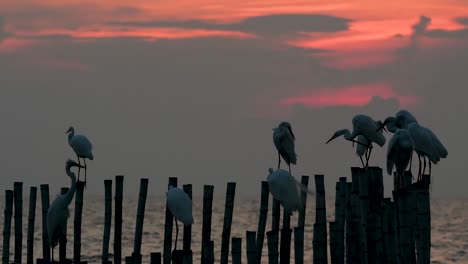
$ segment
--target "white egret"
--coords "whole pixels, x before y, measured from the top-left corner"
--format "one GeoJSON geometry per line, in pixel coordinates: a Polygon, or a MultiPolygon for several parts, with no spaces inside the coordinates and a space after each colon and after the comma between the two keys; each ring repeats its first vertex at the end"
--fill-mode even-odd
{"type": "Polygon", "coordinates": [[[400,186],[403,182],[403,176],[404,172],[409,164],[413,153],[414,147],[414,143],[412,137],[407,129],[400,129],[395,132],[393,136],[390,140],[388,145],[387,156],[387,171],[389,175],[392,175],[394,165],[396,169],[398,186],[400,186]]]}
{"type": "MultiPolygon", "coordinates": [[[[366,160],[370,158],[369,155],[369,147],[368,149],[369,144],[368,140],[363,135],[359,135],[357,138],[357,142],[359,142],[356,147],[356,151],[357,157],[358,155],[360,159],[363,167],[365,167],[365,164],[362,158],[362,156],[365,156],[366,160]]],[[[378,126],[379,126],[383,123],[380,120],[376,122],[378,126]]],[[[381,133],[383,133],[382,129],[378,131],[381,133]]],[[[353,145],[354,147],[354,143],[353,141],[353,145]]]]}
{"type": "Polygon", "coordinates": [[[176,236],[174,250],[178,249],[177,248],[178,230],[179,232],[177,221],[181,221],[185,226],[193,224],[192,205],[192,201],[188,195],[181,189],[170,185],[168,192],[166,193],[167,199],[167,205],[172,215],[174,216],[176,224],[176,236]]]}
{"type": "Polygon", "coordinates": [[[359,114],[352,118],[353,130],[351,133],[349,129],[344,129],[336,131],[332,137],[326,142],[326,144],[338,137],[343,136],[347,140],[351,141],[355,143],[363,145],[364,144],[354,139],[361,134],[368,142],[367,148],[369,148],[366,157],[366,167],[368,166],[368,162],[373,148],[372,143],[376,143],[382,147],[385,143],[385,138],[382,133],[378,132],[379,127],[377,122],[370,117],[365,115],[359,114]]]}
{"type": "MultiPolygon", "coordinates": [[[[86,174],[87,170],[86,159],[93,160],[92,147],[92,145],[90,141],[86,136],[75,134],[75,131],[73,126],[72,126],[67,130],[68,138],[68,142],[74,151],[78,159],[78,164],[82,165],[81,164],[80,159],[82,158],[84,162],[85,176],[85,185],[86,183],[86,174]]],[[[80,172],[80,168],[78,171],[78,182],[79,180],[80,172]]]]}
{"type": "Polygon", "coordinates": [[[47,227],[49,243],[52,250],[52,262],[53,260],[53,256],[54,248],[58,243],[60,239],[66,232],[67,221],[69,217],[69,212],[68,207],[72,200],[75,192],[76,184],[76,176],[71,170],[72,167],[83,167],[74,161],[69,159],[66,163],[66,167],[65,169],[67,174],[71,179],[71,185],[67,193],[63,195],[58,195],[49,207],[47,214],[47,227]]]}
{"type": "Polygon", "coordinates": [[[276,200],[280,201],[280,203],[284,208],[287,214],[291,214],[297,210],[302,210],[302,205],[297,186],[299,185],[295,178],[289,173],[285,170],[279,169],[275,171],[271,168],[269,169],[270,175],[266,178],[268,183],[270,192],[276,200]]]}
{"type": "Polygon", "coordinates": [[[288,166],[290,174],[291,172],[290,164],[296,164],[297,158],[295,151],[295,137],[292,131],[291,126],[289,122],[282,122],[275,128],[273,128],[274,133],[273,134],[273,141],[276,148],[278,152],[278,169],[280,168],[281,158],[282,157],[288,166]]]}

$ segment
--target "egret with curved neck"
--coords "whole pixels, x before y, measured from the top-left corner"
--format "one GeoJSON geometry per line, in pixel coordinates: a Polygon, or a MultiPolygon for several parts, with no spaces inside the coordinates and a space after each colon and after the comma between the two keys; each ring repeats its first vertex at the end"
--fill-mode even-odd
{"type": "Polygon", "coordinates": [[[69,159],[66,163],[66,168],[65,166],[66,174],[71,178],[71,185],[67,193],[62,195],[58,195],[49,207],[47,214],[47,227],[49,242],[52,252],[52,262],[53,260],[53,256],[54,248],[58,243],[61,237],[65,235],[69,213],[68,207],[72,200],[75,193],[76,185],[76,176],[71,170],[72,167],[83,167],[74,161],[69,159]]]}

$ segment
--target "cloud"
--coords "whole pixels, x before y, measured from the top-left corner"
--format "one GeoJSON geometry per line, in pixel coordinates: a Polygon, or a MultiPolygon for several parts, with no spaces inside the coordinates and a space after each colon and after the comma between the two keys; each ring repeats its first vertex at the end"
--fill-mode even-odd
{"type": "Polygon", "coordinates": [[[455,21],[460,24],[466,26],[468,26],[468,17],[458,17],[460,18],[456,18],[455,21]]]}
{"type": "Polygon", "coordinates": [[[375,98],[391,99],[395,99],[400,105],[405,106],[416,103],[419,98],[412,96],[403,96],[396,94],[391,85],[387,83],[371,83],[373,84],[355,85],[337,89],[328,88],[322,89],[315,89],[303,95],[290,97],[288,98],[282,99],[280,103],[284,105],[294,105],[299,104],[310,107],[350,106],[363,106],[368,104],[375,100],[375,98]]]}
{"type": "Polygon", "coordinates": [[[348,29],[351,20],[339,17],[323,15],[289,14],[280,14],[276,15],[272,15],[252,17],[246,19],[240,22],[227,24],[218,24],[200,20],[174,21],[117,21],[107,23],[107,25],[137,27],[166,27],[189,28],[194,28],[214,30],[231,30],[270,35],[273,34],[277,35],[301,32],[334,32],[348,29]]]}
{"type": "Polygon", "coordinates": [[[411,41],[411,46],[416,46],[419,38],[420,37],[425,34],[427,30],[430,23],[431,23],[431,17],[421,16],[418,22],[412,26],[412,33],[410,37],[411,41]]]}
{"type": "Polygon", "coordinates": [[[2,16],[0,16],[0,42],[10,36],[11,34],[6,31],[5,29],[5,25],[4,20],[2,16]]]}

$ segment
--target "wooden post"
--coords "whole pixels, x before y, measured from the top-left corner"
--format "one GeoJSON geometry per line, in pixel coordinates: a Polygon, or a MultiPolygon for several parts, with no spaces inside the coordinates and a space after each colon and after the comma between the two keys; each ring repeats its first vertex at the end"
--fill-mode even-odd
{"type": "MultiPolygon", "coordinates": [[[[59,260],[61,263],[65,263],[66,261],[66,253],[67,235],[67,230],[65,227],[64,233],[65,235],[60,238],[59,243],[59,260]]],[[[61,190],[61,195],[63,195],[67,193],[69,189],[68,187],[62,187],[61,190]]]]}
{"type": "Polygon", "coordinates": [[[22,232],[23,198],[23,182],[14,182],[14,208],[15,230],[15,244],[14,259],[16,264],[21,264],[22,260],[22,236],[23,238],[22,232]]]}
{"type": "MultiPolygon", "coordinates": [[[[183,240],[183,250],[186,252],[185,255],[189,254],[191,255],[191,244],[192,240],[191,239],[192,229],[192,225],[184,225],[183,240]],[[190,253],[187,252],[189,252],[190,250],[190,253]]],[[[190,184],[184,184],[183,187],[184,192],[188,195],[191,200],[192,198],[192,185],[190,184]]]]}
{"type": "Polygon", "coordinates": [[[336,248],[333,250],[336,251],[336,263],[344,264],[345,249],[344,242],[345,237],[344,234],[345,223],[346,213],[346,187],[347,189],[346,177],[340,177],[338,182],[336,184],[335,207],[335,222],[334,226],[336,234],[336,248]]]}
{"type": "Polygon", "coordinates": [[[357,201],[356,194],[352,193],[352,189],[355,182],[346,182],[346,215],[345,219],[346,225],[346,263],[348,264],[355,263],[359,263],[359,254],[356,241],[358,241],[358,225],[356,220],[357,216],[353,213],[359,210],[353,207],[357,206],[355,201],[357,201]]]}
{"type": "Polygon", "coordinates": [[[291,238],[291,233],[292,231],[290,227],[290,219],[291,215],[287,213],[285,209],[283,211],[283,225],[281,230],[280,247],[280,263],[283,264],[289,264],[290,262],[290,258],[291,238]]]}
{"type": "Polygon", "coordinates": [[[48,238],[47,225],[47,214],[49,206],[49,186],[46,184],[42,184],[40,186],[41,192],[41,196],[42,218],[42,235],[43,255],[43,259],[41,260],[48,262],[50,261],[50,246],[48,238]]]}
{"type": "Polygon", "coordinates": [[[155,252],[150,254],[150,263],[153,264],[161,264],[161,253],[159,252],[155,252]]]}
{"type": "Polygon", "coordinates": [[[336,264],[340,263],[339,260],[339,254],[337,249],[338,247],[339,240],[338,231],[337,229],[338,223],[334,221],[333,222],[329,222],[330,238],[330,244],[329,242],[330,251],[331,257],[330,255],[331,264],[336,264]]]}
{"type": "Polygon", "coordinates": [[[28,224],[27,245],[27,263],[29,264],[33,264],[34,262],[33,252],[34,244],[34,231],[35,217],[36,203],[37,191],[37,187],[30,187],[29,206],[28,224]]]}
{"type": "Polygon", "coordinates": [[[138,203],[136,223],[135,232],[134,246],[134,250],[131,256],[135,259],[141,259],[141,248],[143,228],[145,209],[146,202],[147,196],[148,184],[148,180],[147,178],[144,178],[140,179],[140,186],[138,203]]]}
{"type": "Polygon", "coordinates": [[[83,204],[84,186],[84,182],[77,182],[76,186],[75,201],[74,227],[74,253],[73,255],[74,263],[81,263],[81,232],[82,212],[83,204]]]}
{"type": "Polygon", "coordinates": [[[201,262],[203,263],[210,264],[214,264],[214,242],[210,240],[205,242],[205,248],[204,255],[205,253],[204,260],[206,262],[201,262]]]}
{"type": "Polygon", "coordinates": [[[409,205],[410,194],[408,188],[404,188],[399,190],[397,194],[398,198],[397,202],[398,202],[399,227],[399,238],[400,258],[400,263],[407,263],[411,260],[412,254],[411,249],[412,251],[411,242],[412,240],[409,210],[410,210],[409,205]]]}
{"type": "Polygon", "coordinates": [[[350,255],[348,263],[361,263],[362,257],[360,247],[362,243],[363,235],[361,221],[361,214],[359,192],[359,177],[362,169],[358,167],[352,167],[351,170],[352,175],[351,196],[351,206],[350,213],[351,215],[349,223],[350,232],[349,240],[347,240],[348,247],[349,257],[350,255]]]}
{"type": "Polygon", "coordinates": [[[242,239],[238,237],[233,237],[232,240],[232,248],[231,252],[232,256],[232,264],[241,264],[242,262],[242,239]]]}
{"type": "Polygon", "coordinates": [[[262,181],[261,186],[261,196],[259,222],[258,221],[257,236],[256,244],[257,246],[257,263],[260,264],[261,262],[265,233],[267,218],[268,211],[269,193],[269,186],[267,181],[262,181]]]}
{"type": "Polygon", "coordinates": [[[384,263],[383,255],[382,241],[380,234],[381,234],[381,230],[380,222],[381,220],[377,212],[373,211],[368,214],[367,219],[367,229],[368,251],[368,263],[384,263]]]}
{"type": "Polygon", "coordinates": [[[110,233],[111,229],[112,207],[112,180],[104,180],[105,194],[105,205],[104,226],[103,240],[102,257],[102,262],[104,263],[108,261],[109,257],[109,249],[110,233]]]}
{"type": "Polygon", "coordinates": [[[325,194],[324,179],[324,175],[315,175],[316,201],[316,220],[314,225],[313,238],[313,264],[328,263],[327,250],[327,230],[326,209],[325,194]]]}
{"type": "Polygon", "coordinates": [[[384,263],[396,264],[396,259],[395,240],[394,219],[393,212],[392,203],[390,198],[384,198],[384,209],[382,220],[383,247],[384,251],[383,252],[384,263]]]}
{"type": "Polygon", "coordinates": [[[6,190],[5,193],[5,208],[4,212],[3,241],[3,243],[2,264],[9,264],[10,243],[11,225],[11,221],[13,213],[13,198],[14,194],[12,190],[6,190]]]}
{"type": "Polygon", "coordinates": [[[122,256],[122,248],[121,244],[122,234],[122,215],[123,213],[122,209],[123,197],[123,188],[124,176],[120,175],[115,177],[116,186],[115,184],[115,201],[114,232],[114,248],[113,246],[114,252],[114,264],[121,264],[122,256]]]}
{"type": "Polygon", "coordinates": [[[273,198],[272,209],[272,231],[281,229],[280,228],[280,202],[277,200],[273,198]]]}
{"type": "Polygon", "coordinates": [[[366,170],[369,175],[367,177],[369,181],[369,206],[370,210],[374,210],[382,206],[383,198],[384,194],[383,179],[382,169],[378,167],[370,167],[366,170]]]}
{"type": "Polygon", "coordinates": [[[247,259],[247,263],[250,264],[255,264],[257,263],[256,248],[256,232],[252,231],[246,231],[246,245],[247,259]]]}
{"type": "Polygon", "coordinates": [[[294,230],[294,240],[295,252],[295,264],[300,264],[304,263],[304,227],[295,227],[294,230]]]}
{"type": "Polygon", "coordinates": [[[223,227],[222,236],[221,253],[220,264],[228,264],[229,252],[229,246],[231,231],[231,227],[233,215],[234,202],[236,186],[236,182],[228,182],[227,185],[225,205],[225,210],[223,227]]]}
{"type": "MultiPolygon", "coordinates": [[[[211,241],[211,233],[212,211],[212,206],[214,186],[210,185],[205,185],[204,187],[203,206],[203,212],[202,235],[202,247],[201,251],[202,255],[202,263],[209,261],[205,259],[204,248],[211,246],[209,245],[204,245],[207,243],[211,241]]],[[[209,252],[208,257],[211,253],[209,252]]]]}
{"type": "Polygon", "coordinates": [[[418,264],[430,264],[431,229],[430,204],[429,189],[430,179],[430,175],[423,175],[422,182],[418,183],[417,207],[417,218],[418,238],[417,242],[418,258],[418,264]]]}
{"type": "Polygon", "coordinates": [[[278,264],[278,255],[279,257],[278,250],[278,230],[271,230],[273,231],[269,231],[265,234],[267,235],[268,247],[269,264],[278,264]]]}
{"type": "MultiPolygon", "coordinates": [[[[172,235],[173,231],[173,220],[174,222],[173,216],[168,207],[166,202],[165,223],[164,237],[163,258],[163,263],[166,264],[170,264],[171,260],[172,235]]],[[[177,178],[175,177],[169,177],[168,188],[168,190],[170,186],[177,187],[177,178]]]]}
{"type": "Polygon", "coordinates": [[[363,264],[368,264],[367,234],[367,215],[369,211],[369,191],[370,175],[369,170],[361,169],[359,173],[359,188],[360,210],[361,216],[360,220],[361,226],[361,242],[360,244],[361,260],[363,264]]]}

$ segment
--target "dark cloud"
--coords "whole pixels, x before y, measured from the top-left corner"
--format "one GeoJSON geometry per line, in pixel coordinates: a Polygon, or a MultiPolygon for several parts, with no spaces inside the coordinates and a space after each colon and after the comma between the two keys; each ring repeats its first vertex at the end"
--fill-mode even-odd
{"type": "Polygon", "coordinates": [[[465,29],[453,30],[436,29],[428,31],[427,31],[425,35],[434,38],[468,38],[468,28],[463,28],[465,29]]]}
{"type": "Polygon", "coordinates": [[[460,18],[456,18],[455,21],[460,24],[466,26],[468,26],[468,17],[458,17],[460,18]]]}
{"type": "Polygon", "coordinates": [[[218,30],[232,30],[248,32],[260,34],[281,34],[294,33],[303,31],[314,32],[334,32],[348,29],[348,24],[351,20],[343,18],[325,15],[279,14],[275,15],[261,16],[248,18],[240,22],[231,24],[218,24],[197,20],[181,21],[177,22],[171,21],[148,21],[144,22],[134,21],[129,21],[109,22],[110,25],[139,27],[171,27],[192,28],[218,30]]]}
{"type": "Polygon", "coordinates": [[[130,15],[138,15],[143,13],[145,12],[141,9],[135,7],[127,6],[121,6],[119,7],[114,9],[113,12],[116,15],[121,15],[125,16],[130,15]]]}

